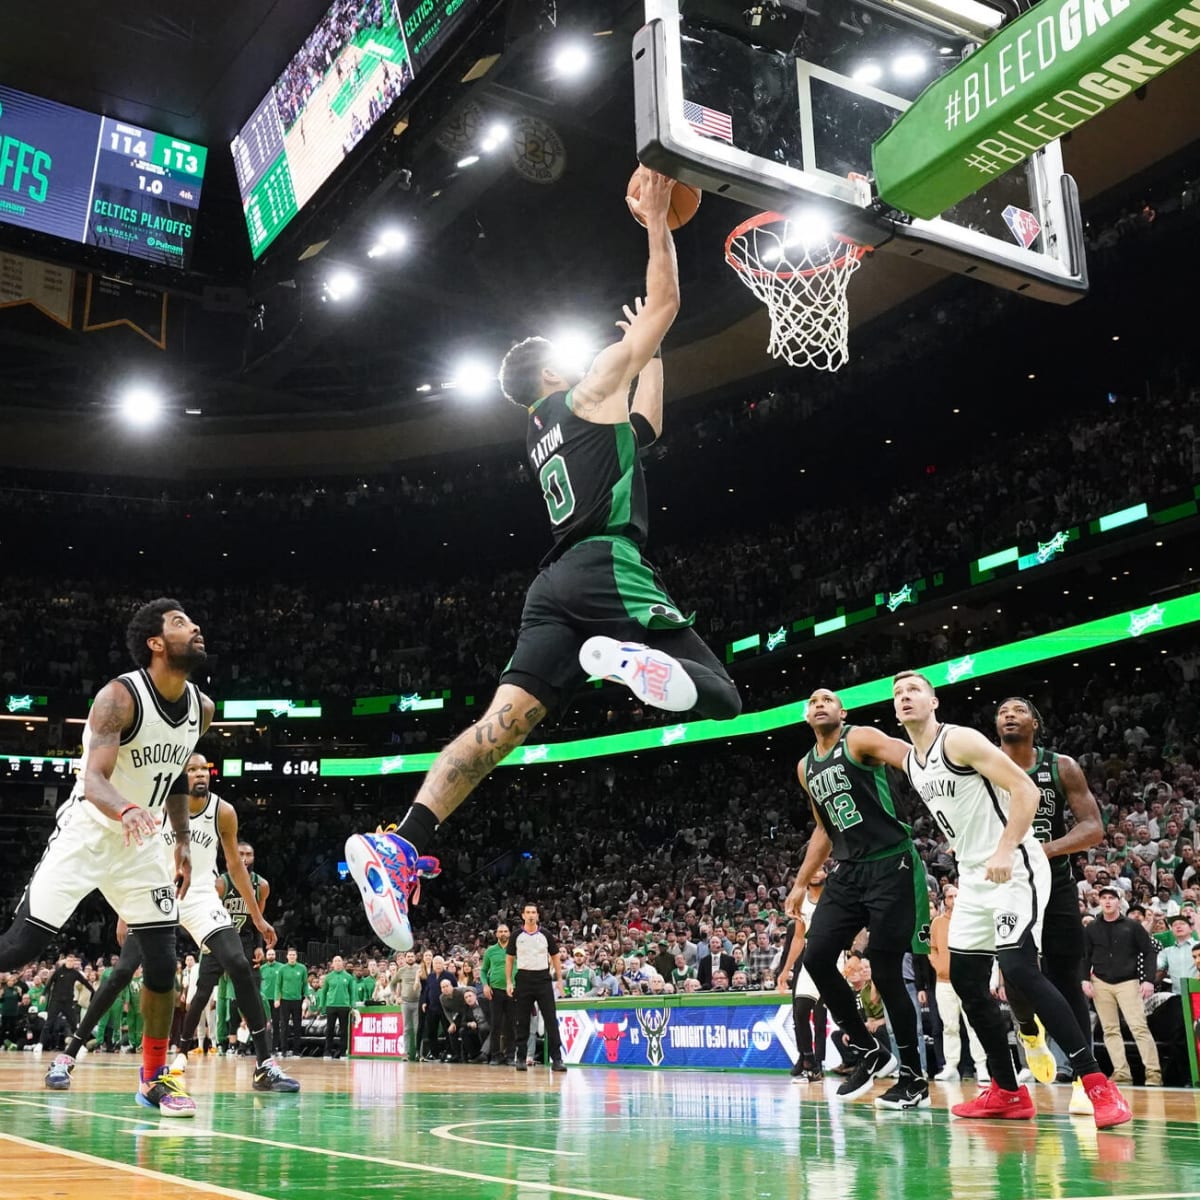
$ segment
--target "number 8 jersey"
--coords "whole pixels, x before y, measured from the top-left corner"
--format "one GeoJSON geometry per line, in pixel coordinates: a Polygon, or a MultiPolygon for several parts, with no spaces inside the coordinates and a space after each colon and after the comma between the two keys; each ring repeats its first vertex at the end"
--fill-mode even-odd
{"type": "MultiPolygon", "coordinates": [[[[201,712],[200,692],[194,683],[186,682],[184,695],[177,702],[168,702],[158,692],[145,669],[119,675],[118,680],[129,692],[134,702],[134,722],[122,737],[110,783],[126,801],[159,813],[181,773],[200,736],[201,712]]],[[[101,824],[111,826],[110,820],[93,804],[85,800],[84,787],[91,737],[91,726],[85,726],[80,771],[71,797],[101,824]]]]}
{"type": "Polygon", "coordinates": [[[846,724],[838,740],[824,758],[813,747],[802,760],[803,776],[820,822],[832,843],[832,857],[839,861],[869,861],[897,854],[909,842],[911,829],[897,816],[885,765],[869,766],[858,761],[851,754],[847,739],[853,726],[846,724]]]}

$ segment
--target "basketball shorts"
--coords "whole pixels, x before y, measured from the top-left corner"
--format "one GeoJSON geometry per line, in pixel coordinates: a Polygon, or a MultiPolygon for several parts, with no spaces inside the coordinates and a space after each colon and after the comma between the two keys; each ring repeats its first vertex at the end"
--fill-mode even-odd
{"type": "Polygon", "coordinates": [[[179,918],[173,879],[161,851],[161,841],[157,836],[141,845],[125,843],[124,829],[112,821],[97,821],[85,808],[90,802],[80,798],[67,801],[58,812],[55,826],[27,889],[30,919],[44,928],[58,932],[86,896],[96,889],[131,929],[174,926],[179,918]]]}
{"type": "Polygon", "coordinates": [[[1076,884],[1068,869],[1056,868],[1052,862],[1050,893],[1043,920],[1042,945],[1042,954],[1065,958],[1082,959],[1085,953],[1085,942],[1076,884]]]}
{"type": "Polygon", "coordinates": [[[583,641],[595,634],[659,646],[667,652],[714,664],[723,671],[700,637],[691,630],[695,615],[684,615],[667,594],[655,569],[643,559],[637,545],[623,537],[597,537],[583,540],[538,573],[526,596],[516,648],[500,682],[523,687],[553,712],[559,712],[588,678],[577,659],[583,641]]]}
{"type": "Polygon", "coordinates": [[[869,929],[869,947],[884,951],[929,953],[929,915],[926,877],[921,861],[910,844],[904,844],[894,855],[866,861],[838,860],[829,871],[823,893],[814,910],[808,936],[810,942],[816,940],[827,949],[831,940],[839,950],[847,949],[863,926],[869,929]]]}
{"type": "Polygon", "coordinates": [[[1015,854],[1012,876],[1007,883],[997,884],[986,879],[984,864],[960,868],[957,897],[948,932],[948,947],[953,952],[990,954],[1019,945],[1027,934],[1032,934],[1036,947],[1042,947],[1043,918],[1050,892],[1050,867],[1043,852],[1032,853],[1024,844],[1015,854]]]}
{"type": "Polygon", "coordinates": [[[193,885],[178,904],[179,922],[199,947],[203,948],[208,938],[221,929],[232,927],[232,919],[209,881],[205,880],[200,886],[193,885]]]}

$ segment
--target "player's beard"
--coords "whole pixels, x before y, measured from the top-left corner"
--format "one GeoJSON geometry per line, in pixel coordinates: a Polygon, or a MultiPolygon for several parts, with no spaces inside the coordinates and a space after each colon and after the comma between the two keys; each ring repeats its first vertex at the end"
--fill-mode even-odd
{"type": "Polygon", "coordinates": [[[205,649],[198,646],[193,642],[189,642],[184,650],[178,652],[168,647],[166,655],[167,664],[170,669],[186,673],[190,675],[206,663],[208,657],[205,649]]]}

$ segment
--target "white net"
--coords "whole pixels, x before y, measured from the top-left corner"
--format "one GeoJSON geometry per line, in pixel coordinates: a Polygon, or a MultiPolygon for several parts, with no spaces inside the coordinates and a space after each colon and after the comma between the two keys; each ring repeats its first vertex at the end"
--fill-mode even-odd
{"type": "Polygon", "coordinates": [[[753,293],[767,306],[771,323],[768,352],[794,366],[837,372],[848,360],[848,283],[868,248],[833,233],[813,230],[780,214],[769,213],[737,227],[726,242],[726,259],[753,293]]]}

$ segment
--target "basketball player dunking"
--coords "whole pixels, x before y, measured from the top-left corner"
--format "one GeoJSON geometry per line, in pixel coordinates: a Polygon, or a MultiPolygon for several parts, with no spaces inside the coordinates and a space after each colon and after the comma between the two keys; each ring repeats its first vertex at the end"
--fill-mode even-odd
{"type": "Polygon", "coordinates": [[[901,1061],[898,1081],[874,1102],[879,1108],[928,1108],[930,1103],[928,1086],[921,1069],[916,1010],[902,976],[905,953],[928,953],[928,894],[923,867],[912,843],[910,829],[895,812],[885,766],[902,767],[907,745],[872,728],[849,726],[839,696],[831,690],[819,687],[807,702],[805,719],[816,735],[816,746],[800,762],[797,774],[811,804],[817,824],[785,905],[787,915],[800,919],[809,884],[831,855],[834,861],[822,895],[812,913],[802,963],[840,1029],[862,1056],[836,1093],[848,1101],[869,1091],[875,1078],[889,1074],[897,1065],[892,1053],[866,1027],[852,989],[838,969],[837,959],[864,926],[869,929],[869,955],[873,980],[886,1009],[901,1061]]]}
{"type": "Polygon", "coordinates": [[[1040,796],[1032,777],[976,730],[937,722],[938,697],[926,678],[914,672],[900,672],[892,680],[895,711],[913,743],[906,762],[910,780],[947,838],[959,864],[959,891],[949,928],[950,976],[965,1013],[984,1047],[992,1080],[973,1100],[952,1106],[953,1115],[972,1118],[1029,1119],[1037,1112],[1026,1087],[1018,1085],[1007,1041],[1006,1024],[989,989],[992,960],[995,955],[1006,982],[1028,998],[1046,1029],[1064,1050],[1093,1107],[1098,1129],[1128,1122],[1133,1114],[1116,1086],[1102,1074],[1066,998],[1039,970],[1037,958],[1051,874],[1046,854],[1031,829],[1040,796]]]}
{"type": "MultiPolygon", "coordinates": [[[[1051,868],[1050,891],[1043,922],[1041,970],[1066,998],[1087,1043],[1091,1043],[1091,1017],[1083,990],[1085,943],[1077,890],[1070,866],[1073,856],[1098,844],[1104,836],[1100,809],[1076,760],[1045,748],[1036,741],[1045,731],[1039,712],[1030,700],[1015,696],[1004,700],[996,711],[996,723],[1002,751],[1031,777],[1040,794],[1032,832],[1042,844],[1051,868]],[[1068,807],[1075,821],[1068,830],[1065,818],[1068,807]]],[[[1006,993],[1031,1070],[1039,1081],[1052,1082],[1058,1069],[1028,997],[1006,979],[1006,993]]],[[[1091,1114],[1091,1104],[1076,1076],[1070,1107],[1072,1112],[1091,1114]]]]}
{"type": "Polygon", "coordinates": [[[13,924],[0,940],[0,972],[39,958],[82,900],[96,888],[137,935],[145,958],[140,1003],[144,1019],[143,1060],[136,1101],[168,1117],[194,1117],[196,1107],[180,1079],[168,1070],[166,1060],[175,996],[177,902],[186,899],[191,877],[188,807],[183,787],[174,786],[187,760],[212,719],[214,705],[188,678],[207,658],[200,630],[175,599],[160,598],[140,607],[126,630],[126,646],[138,669],[111,680],[95,697],[84,732],[80,773],[70,798],[57,812],[55,830],[21,900],[13,924]],[[176,840],[171,862],[162,854],[160,835],[164,816],[176,840]]]}
{"type": "Polygon", "coordinates": [[[656,571],[641,557],[647,531],[646,491],[637,453],[661,433],[663,378],[658,348],[678,312],[679,290],[674,245],[667,223],[673,181],[643,170],[640,197],[626,202],[647,227],[649,247],[646,299],[625,310],[624,337],[601,352],[585,375],[567,366],[545,338],[529,338],[512,348],[501,365],[500,382],[507,397],[528,410],[527,456],[548,508],[555,543],[527,594],[516,649],[484,717],[445,748],[431,767],[408,813],[394,833],[351,836],[345,854],[375,933],[394,950],[413,946],[408,904],[417,900],[420,876],[437,874],[438,860],[425,856],[436,829],[504,758],[523,743],[548,712],[561,712],[590,675],[622,681],[645,703],[676,713],[694,709],[706,718],[731,718],[742,706],[734,682],[663,588],[656,571]],[[628,391],[638,381],[631,404],[628,391]]]}
{"type": "MultiPolygon", "coordinates": [[[[210,769],[204,755],[196,753],[187,760],[186,769],[193,884],[179,904],[180,922],[202,951],[202,963],[211,959],[232,978],[239,1005],[249,1021],[258,1061],[251,1086],[257,1091],[298,1092],[300,1084],[283,1073],[271,1057],[269,1022],[242,947],[229,916],[214,892],[218,843],[231,863],[236,861],[237,819],[234,808],[209,791],[210,769]]],[[[72,1039],[46,1075],[46,1085],[53,1090],[67,1090],[80,1048],[121,990],[126,987],[143,959],[139,935],[131,930],[124,938],[119,964],[97,990],[72,1039]]],[[[212,974],[202,995],[203,966],[196,993],[184,1019],[180,1053],[172,1067],[173,1074],[182,1075],[199,1020],[216,982],[212,974]]],[[[275,932],[252,902],[257,926],[271,944],[275,939],[275,932]]],[[[236,881],[253,902],[250,880],[239,861],[236,881]]],[[[169,858],[176,842],[173,829],[162,829],[164,854],[169,858]]]]}

